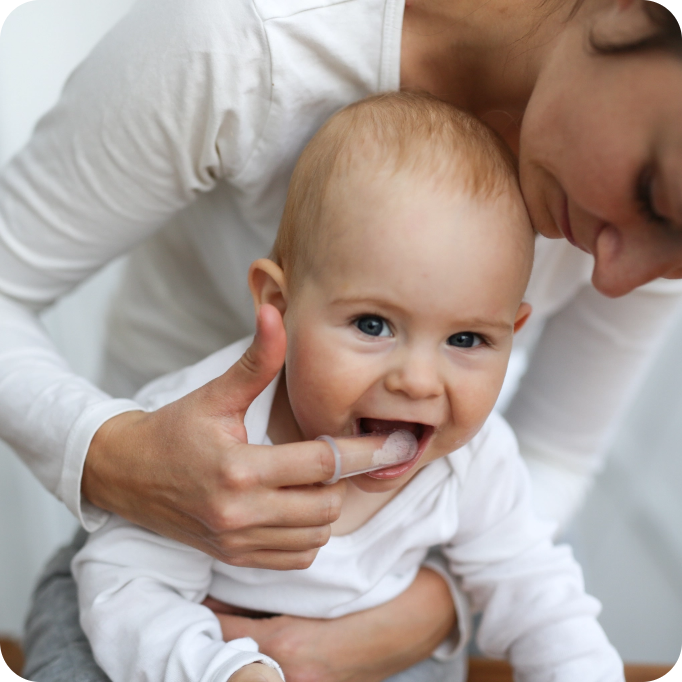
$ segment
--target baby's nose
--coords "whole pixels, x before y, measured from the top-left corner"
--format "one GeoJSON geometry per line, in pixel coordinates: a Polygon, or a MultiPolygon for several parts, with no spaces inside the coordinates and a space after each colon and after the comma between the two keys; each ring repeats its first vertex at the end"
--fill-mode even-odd
{"type": "Polygon", "coordinates": [[[387,389],[391,392],[403,394],[413,400],[423,400],[438,397],[444,393],[444,387],[438,369],[438,363],[429,353],[407,353],[401,362],[388,373],[385,381],[387,389]]]}

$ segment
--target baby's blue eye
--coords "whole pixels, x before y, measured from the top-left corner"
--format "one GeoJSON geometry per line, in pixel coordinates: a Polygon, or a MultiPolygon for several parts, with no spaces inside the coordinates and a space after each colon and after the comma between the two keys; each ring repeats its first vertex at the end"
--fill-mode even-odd
{"type": "Polygon", "coordinates": [[[354,323],[357,328],[362,332],[367,335],[375,337],[387,337],[392,335],[388,324],[382,317],[371,315],[366,315],[356,319],[354,323]]]}
{"type": "Polygon", "coordinates": [[[471,348],[479,345],[484,342],[479,335],[471,332],[462,332],[450,336],[447,341],[448,345],[459,348],[471,348]]]}

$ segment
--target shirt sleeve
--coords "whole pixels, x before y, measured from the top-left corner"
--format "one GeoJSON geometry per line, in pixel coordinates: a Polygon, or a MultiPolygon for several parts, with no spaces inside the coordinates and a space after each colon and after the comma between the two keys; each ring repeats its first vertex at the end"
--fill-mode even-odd
{"type": "Polygon", "coordinates": [[[226,682],[233,673],[250,663],[262,663],[275,669],[284,680],[280,666],[272,659],[259,653],[257,644],[248,637],[224,643],[219,622],[214,613],[200,603],[206,598],[211,579],[212,558],[194,549],[164,538],[112,516],[103,528],[91,535],[86,545],[72,561],[72,571],[78,586],[81,625],[91,645],[95,659],[113,682],[176,682],[180,680],[195,680],[199,682],[226,682]]]}
{"type": "Polygon", "coordinates": [[[0,437],[8,441],[47,488],[65,503],[89,531],[102,524],[107,515],[81,503],[80,478],[90,439],[105,420],[137,406],[128,401],[115,401],[74,374],[48,340],[36,314],[108,262],[161,228],[170,217],[221,181],[229,181],[239,173],[256,145],[267,115],[270,92],[269,62],[262,24],[248,1],[138,0],[132,11],[111,31],[69,79],[58,105],[41,120],[28,146],[0,171],[0,437]]]}
{"type": "Polygon", "coordinates": [[[459,528],[451,543],[443,549],[451,570],[470,600],[472,612],[483,612],[477,639],[481,651],[494,658],[508,658],[514,669],[517,682],[543,682],[550,679],[556,682],[624,682],[621,659],[608,641],[596,618],[600,610],[599,602],[585,593],[581,571],[567,546],[554,546],[551,541],[553,524],[539,520],[532,513],[528,475],[519,456],[512,431],[501,419],[493,418],[495,424],[480,436],[470,461],[457,472],[460,481],[459,528]]]}
{"type": "Polygon", "coordinates": [[[608,299],[589,285],[582,287],[566,306],[548,320],[532,355],[529,367],[505,415],[518,437],[521,452],[528,463],[533,481],[533,494],[538,513],[565,526],[577,510],[594,476],[599,470],[619,422],[642,380],[680,306],[682,283],[678,281],[657,280],[617,299],[608,299]]]}
{"type": "Polygon", "coordinates": [[[473,627],[468,599],[464,593],[459,582],[452,575],[447,560],[443,557],[438,548],[433,548],[422,565],[439,574],[448,586],[455,609],[456,620],[451,631],[432,653],[432,657],[440,661],[450,660],[460,655],[467,647],[471,638],[473,627]]]}

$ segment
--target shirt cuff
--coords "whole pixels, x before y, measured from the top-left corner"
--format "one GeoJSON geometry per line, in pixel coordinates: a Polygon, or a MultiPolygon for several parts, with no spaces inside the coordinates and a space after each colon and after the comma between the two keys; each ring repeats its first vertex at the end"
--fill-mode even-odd
{"type": "Polygon", "coordinates": [[[61,499],[88,532],[93,532],[105,524],[111,514],[100,509],[83,498],[81,488],[84,464],[91,441],[98,429],[108,420],[126,412],[143,410],[134,400],[114,399],[95,404],[84,411],[76,421],[67,439],[63,469],[56,495],[61,499]]]}
{"type": "Polygon", "coordinates": [[[460,654],[467,646],[472,634],[472,625],[471,612],[468,600],[458,583],[449,571],[447,561],[438,550],[432,550],[422,565],[436,572],[444,579],[449,588],[456,611],[456,622],[448,636],[436,649],[431,656],[437,660],[442,661],[451,660],[460,654]]]}
{"type": "Polygon", "coordinates": [[[232,675],[245,666],[255,663],[261,663],[277,671],[282,680],[286,680],[278,663],[269,657],[259,652],[258,644],[252,639],[247,637],[229,641],[225,646],[230,658],[225,663],[217,668],[210,677],[211,682],[227,682],[232,675]]]}

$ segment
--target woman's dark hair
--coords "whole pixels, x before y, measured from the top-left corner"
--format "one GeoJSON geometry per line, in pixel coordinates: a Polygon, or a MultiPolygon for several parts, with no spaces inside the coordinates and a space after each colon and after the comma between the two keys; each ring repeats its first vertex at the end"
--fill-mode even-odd
{"type": "MultiPolygon", "coordinates": [[[[632,41],[620,42],[610,42],[591,37],[591,46],[598,54],[605,55],[631,54],[640,52],[661,51],[682,57],[682,33],[678,22],[674,15],[666,8],[655,2],[647,1],[643,4],[645,11],[654,27],[654,31],[650,34],[632,41]]],[[[579,0],[574,9],[574,13],[583,1],[579,0]]]]}

